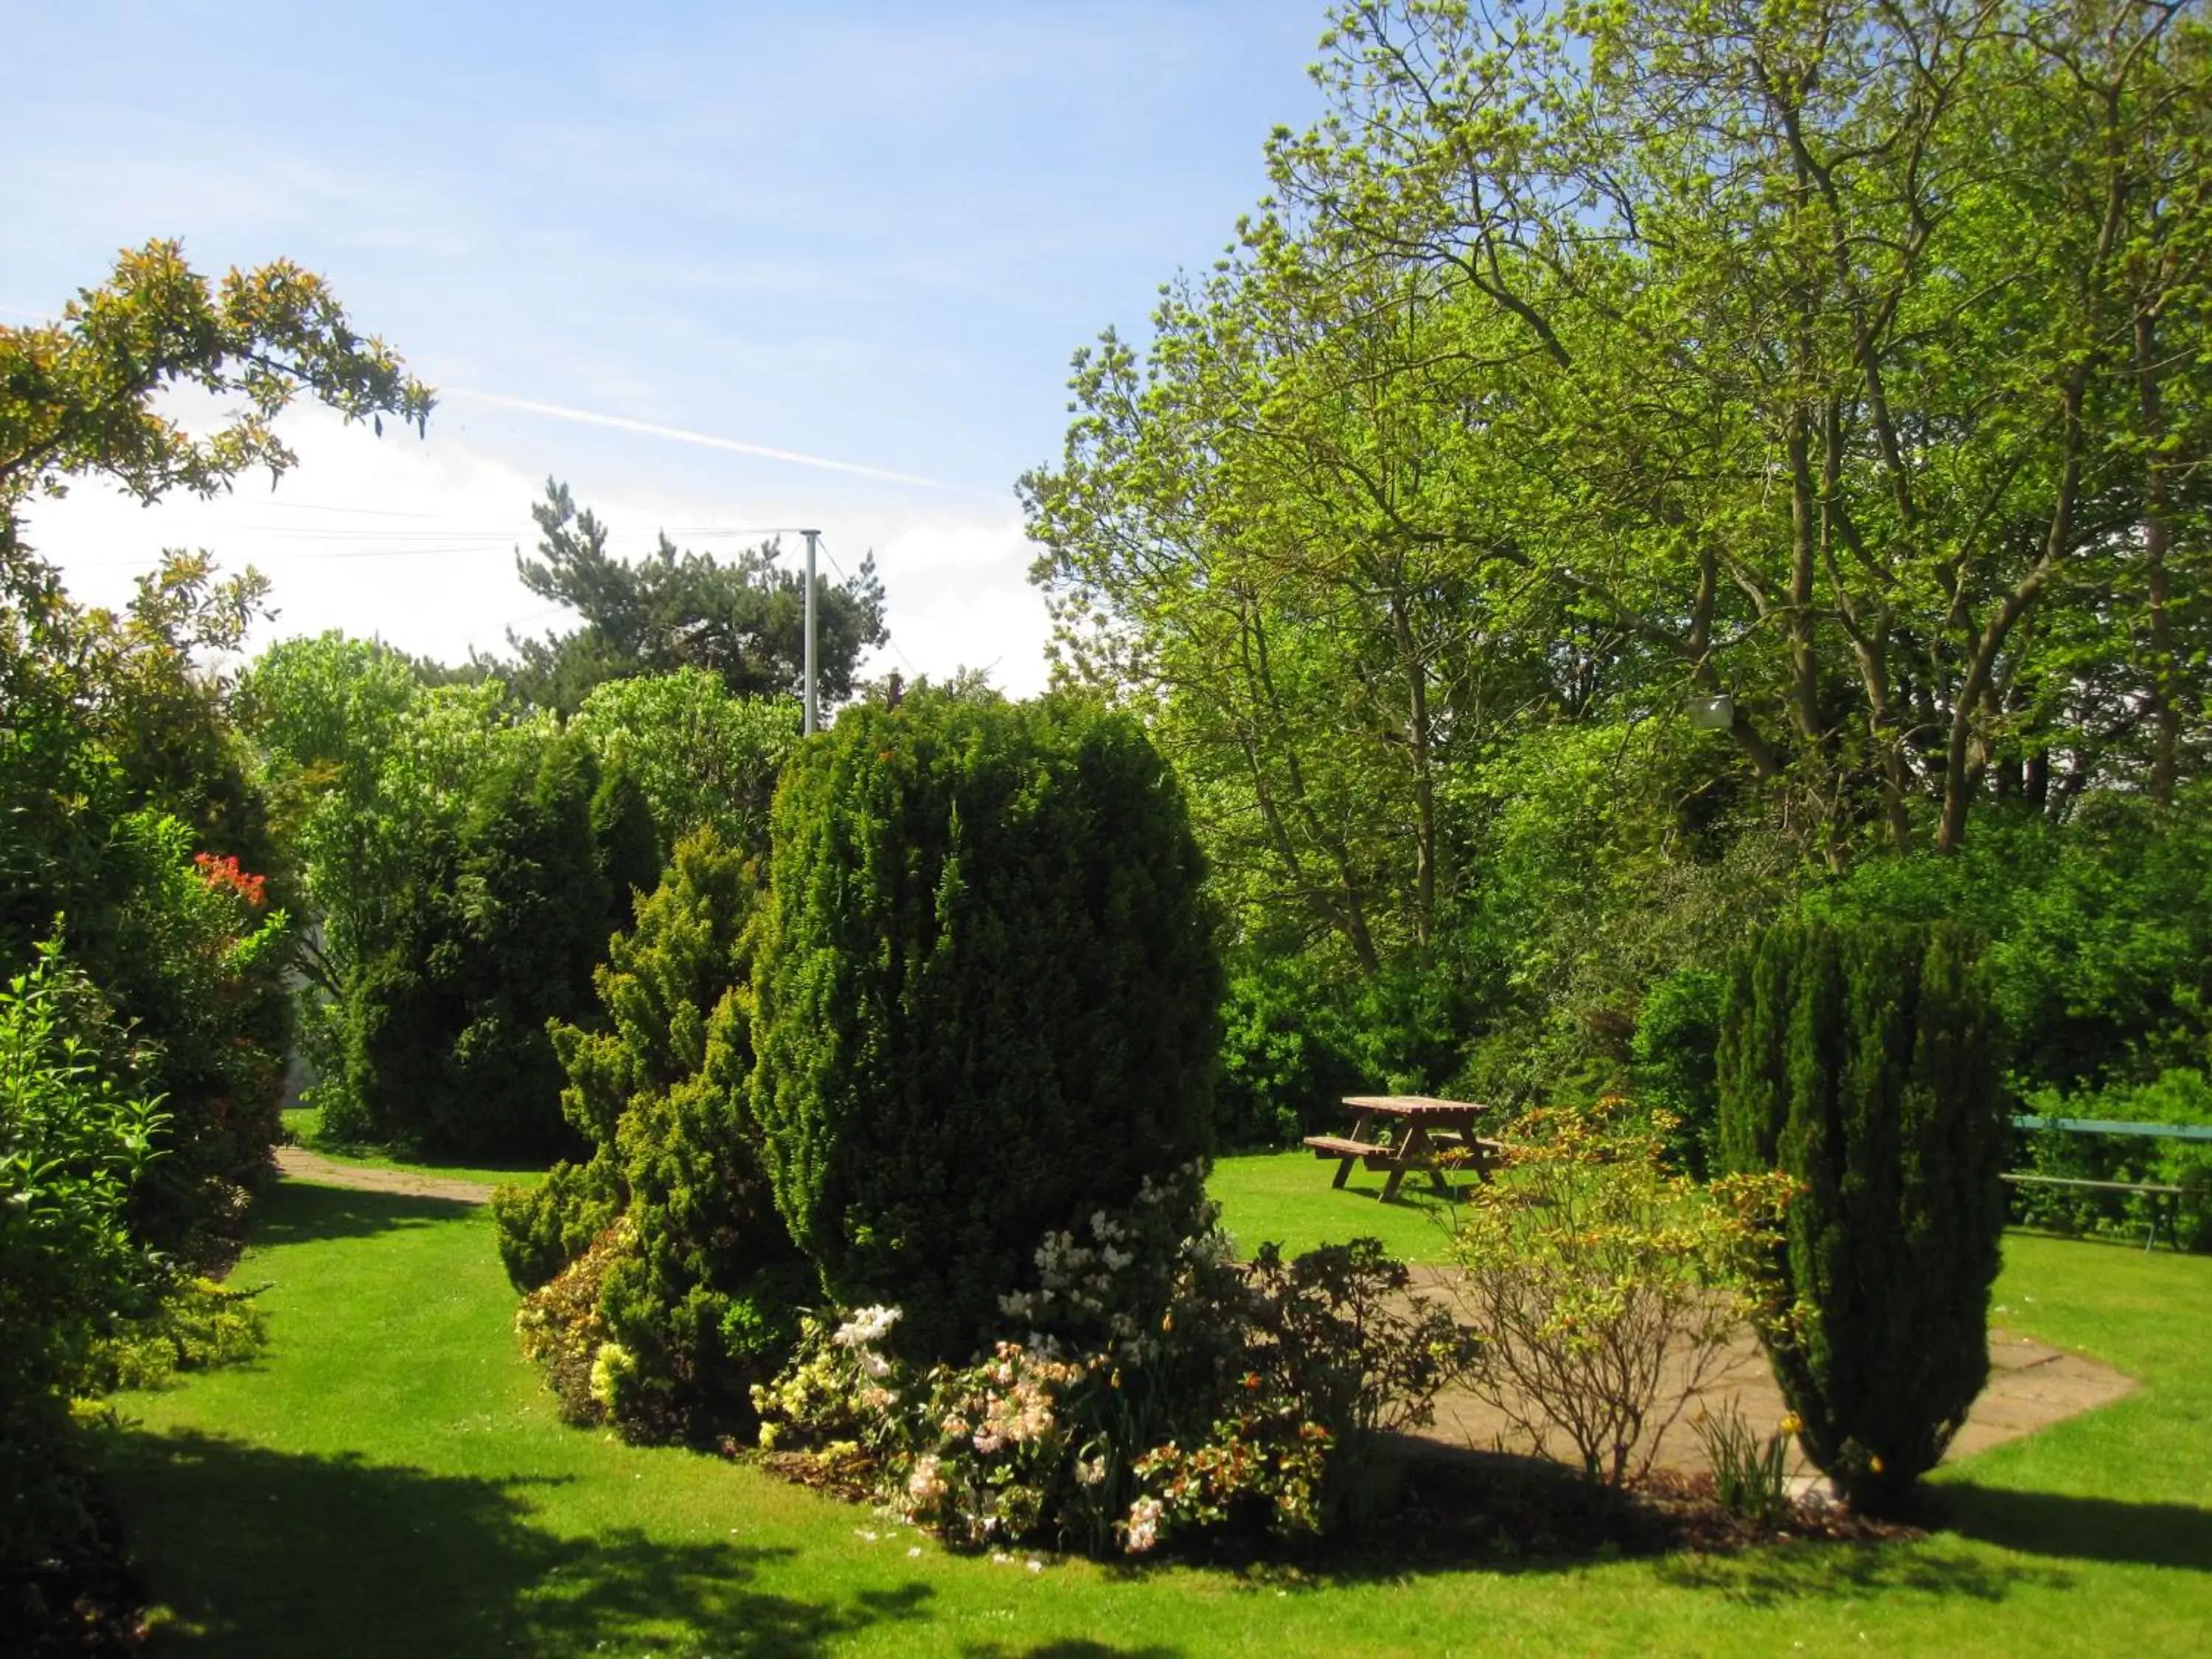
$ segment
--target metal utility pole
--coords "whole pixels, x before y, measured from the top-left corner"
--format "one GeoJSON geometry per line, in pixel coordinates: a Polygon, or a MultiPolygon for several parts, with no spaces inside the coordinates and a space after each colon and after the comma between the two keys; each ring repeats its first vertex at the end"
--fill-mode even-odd
{"type": "Polygon", "coordinates": [[[803,658],[804,694],[804,735],[812,735],[817,730],[818,720],[817,684],[817,584],[816,561],[818,529],[803,530],[806,545],[806,564],[804,603],[804,638],[803,658]]]}

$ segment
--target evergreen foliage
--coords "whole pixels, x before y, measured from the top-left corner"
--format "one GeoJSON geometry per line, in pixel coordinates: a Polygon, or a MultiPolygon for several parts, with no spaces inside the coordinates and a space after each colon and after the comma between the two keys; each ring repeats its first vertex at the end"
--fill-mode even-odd
{"type": "Polygon", "coordinates": [[[574,1143],[557,1110],[562,1074],[545,1028],[548,1021],[574,1018],[588,1006],[592,975],[652,842],[635,790],[602,775],[586,746],[574,738],[513,744],[481,781],[457,835],[434,843],[407,872],[392,896],[382,945],[362,964],[348,993],[345,1095],[335,1129],[459,1154],[498,1157],[555,1153],[574,1143]]]}
{"type": "MultiPolygon", "coordinates": [[[[800,689],[804,654],[805,576],[770,544],[744,551],[732,560],[680,550],[663,534],[652,555],[632,563],[609,554],[606,526],[588,510],[578,512],[566,486],[549,479],[545,499],[532,509],[541,532],[538,558],[517,558],[518,574],[530,592],[576,611],[585,625],[575,632],[536,639],[509,638],[517,659],[496,669],[531,704],[573,714],[595,688],[611,680],[693,667],[715,674],[736,696],[793,696],[800,689]]],[[[823,696],[834,705],[851,695],[855,663],[864,651],[884,642],[883,593],[870,554],[849,580],[817,585],[817,669],[823,696]]]]}
{"type": "Polygon", "coordinates": [[[1223,976],[1184,799],[1170,769],[1133,720],[1066,696],[1017,705],[923,690],[896,708],[858,707],[790,761],[772,813],[774,861],[756,975],[759,1062],[751,1094],[777,1206],[835,1301],[901,1306],[900,1341],[912,1352],[960,1359],[996,1318],[998,1297],[1025,1280],[1037,1237],[1097,1208],[1127,1206],[1147,1174],[1162,1174],[1206,1152],[1223,976]]]}
{"type": "Polygon", "coordinates": [[[1955,927],[1874,924],[1849,928],[1816,921],[1779,924],[1735,957],[1724,997],[1718,1066],[1723,1155],[1736,1172],[1781,1169],[1797,1182],[1778,1262],[1781,1312],[1762,1331],[1785,1398],[1802,1420],[1804,1448],[1855,1505],[1876,1513],[1898,1510],[1919,1475],[1935,1466],[1986,1380],[1988,1297],[1997,1270],[2005,1202],[1999,1180],[2006,1133],[1995,1017],[1973,936],[1955,927]]]}
{"type": "MultiPolygon", "coordinates": [[[[682,840],[658,889],[638,903],[635,929],[613,939],[609,961],[593,975],[602,1018],[592,1028],[556,1023],[551,1041],[567,1079],[562,1109],[596,1148],[587,1163],[559,1164],[538,1190],[503,1189],[495,1201],[502,1259],[518,1287],[534,1291],[526,1317],[550,1336],[583,1318],[609,1363],[566,1368],[572,1382],[596,1375],[604,1399],[564,1398],[573,1414],[610,1413],[626,1433],[698,1432],[748,1413],[748,1385],[773,1373],[793,1334],[792,1307],[805,1293],[806,1275],[770,1200],[746,1114],[745,1087],[754,1059],[744,993],[757,880],[750,862],[706,830],[682,840]],[[590,1255],[588,1273],[570,1271],[590,1255]]],[[[538,1344],[550,1354],[578,1347],[570,1334],[538,1344]]]]}

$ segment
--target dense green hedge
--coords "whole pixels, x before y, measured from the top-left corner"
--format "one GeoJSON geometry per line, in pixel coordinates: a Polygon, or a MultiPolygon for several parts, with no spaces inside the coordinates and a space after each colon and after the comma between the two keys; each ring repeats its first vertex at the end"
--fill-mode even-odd
{"type": "Polygon", "coordinates": [[[756,972],[759,1062],[751,1094],[777,1206],[836,1302],[901,1304],[900,1340],[912,1351],[958,1358],[997,1316],[997,1297],[1027,1279],[1037,1237],[1100,1206],[1126,1206],[1144,1180],[1206,1152],[1223,975],[1183,798],[1169,769],[1133,719],[1059,696],[1021,704],[925,690],[896,708],[856,708],[790,761],[772,813],[773,865],[756,972]]]}
{"type": "Polygon", "coordinates": [[[1734,1170],[1784,1170],[1797,1180],[1781,1259],[1781,1311],[1763,1331],[1785,1398],[1802,1420],[1804,1448],[1856,1506],[1893,1511],[1940,1456],[1986,1380],[1988,1297],[1997,1271],[2005,1203],[1999,1179],[2007,1133],[1996,1022],[1973,937],[1954,927],[1778,925],[1735,958],[1724,998],[1718,1066],[1723,1153],[1734,1170]]]}

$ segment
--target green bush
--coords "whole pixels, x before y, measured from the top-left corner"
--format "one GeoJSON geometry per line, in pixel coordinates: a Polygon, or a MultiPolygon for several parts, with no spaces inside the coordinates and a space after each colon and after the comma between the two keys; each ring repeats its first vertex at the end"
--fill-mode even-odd
{"type": "Polygon", "coordinates": [[[1018,705],[924,690],[896,708],[856,707],[788,763],[772,815],[773,865],[756,976],[759,1061],[751,1093],[777,1207],[834,1300],[902,1305],[901,1345],[915,1356],[964,1358],[995,1319],[998,1295],[1022,1280],[1037,1236],[1096,1207],[1126,1206],[1146,1176],[1188,1162],[1206,1150],[1222,980],[1198,851],[1176,781],[1133,719],[1061,696],[1018,705]]]}
{"type": "Polygon", "coordinates": [[[155,1103],[118,1089],[91,1065],[76,1011],[86,1006],[83,986],[52,944],[41,946],[30,969],[0,984],[0,1581],[24,1570],[49,1548],[90,1525],[70,1444],[69,1398],[91,1383],[99,1341],[124,1316],[152,1311],[155,1267],[132,1237],[126,1213],[132,1185],[150,1158],[165,1119],[155,1103]]]}
{"type": "Polygon", "coordinates": [[[1214,1106],[1218,1139],[1225,1150],[1294,1145],[1304,1133],[1341,1128],[1343,1096],[1367,1091],[1370,1081],[1350,1052],[1338,999],[1304,960],[1291,956],[1243,960],[1229,980],[1214,1106]]]}
{"type": "Polygon", "coordinates": [[[796,1329],[794,1306],[810,1281],[770,1200],[746,1113],[745,1087],[753,1062],[744,996],[757,879],[750,862],[705,829],[681,840],[659,889],[639,903],[635,929],[613,939],[609,960],[593,976],[602,1016],[592,1028],[556,1023],[551,1041],[567,1079],[562,1109],[595,1149],[588,1163],[560,1164],[535,1192],[505,1188],[494,1200],[501,1256],[518,1286],[531,1291],[535,1340],[572,1411],[586,1410],[577,1389],[578,1352],[611,1345],[610,1382],[592,1406],[636,1437],[703,1433],[750,1416],[749,1387],[780,1365],[796,1329]],[[589,1272],[570,1270],[588,1252],[589,1272]]]}
{"type": "Polygon", "coordinates": [[[1718,1164],[1718,1101],[1716,1062],[1723,981],[1717,973],[1684,968],[1656,981],[1645,993],[1631,1042],[1631,1077],[1637,1098],[1644,1107],[1669,1113],[1677,1121],[1668,1139],[1668,1151],[1676,1165],[1701,1178],[1718,1164]]]}
{"type": "Polygon", "coordinates": [[[1782,1292],[1762,1334],[1808,1453],[1855,1505],[1876,1513],[1899,1509],[1919,1475],[1935,1466],[1987,1378],[1987,1313],[2005,1212],[2000,1172],[2007,1136],[1996,1021],[1972,936],[1955,927],[1875,924],[1847,928],[1819,922],[1780,924],[1734,959],[1723,1006],[1719,1063],[1723,1156],[1735,1171],[1784,1170],[1798,1184],[1776,1262],[1782,1292]]]}
{"type": "Polygon", "coordinates": [[[1835,920],[1949,921],[1971,926],[1990,940],[1986,969],[2022,1091],[2148,1082],[2166,1069],[2201,1065],[2212,1036],[2212,786],[2196,784],[2169,810],[2136,796],[2092,794],[2065,824],[1990,812],[1958,855],[1866,860],[1843,882],[1812,896],[1808,914],[1835,920]]]}
{"type": "Polygon", "coordinates": [[[236,647],[258,601],[258,578],[218,583],[203,556],[171,555],[120,613],[76,607],[52,569],[0,533],[0,975],[25,968],[62,916],[61,943],[106,1014],[83,1028],[118,1085],[165,1097],[159,1159],[132,1195],[131,1223],[139,1239],[185,1259],[216,1253],[268,1167],[291,1024],[285,976],[294,955],[286,861],[269,829],[267,802],[250,777],[213,659],[236,647]]]}
{"type": "Polygon", "coordinates": [[[326,1135],[402,1143],[453,1155],[492,1158],[544,1157],[575,1144],[559,1109],[562,1078],[546,1022],[574,1019],[589,1006],[592,975],[652,849],[635,794],[605,777],[581,741],[553,737],[540,743],[515,743],[482,781],[458,833],[419,854],[387,901],[380,948],[364,957],[353,975],[345,1007],[346,1088],[324,1103],[326,1135]]]}

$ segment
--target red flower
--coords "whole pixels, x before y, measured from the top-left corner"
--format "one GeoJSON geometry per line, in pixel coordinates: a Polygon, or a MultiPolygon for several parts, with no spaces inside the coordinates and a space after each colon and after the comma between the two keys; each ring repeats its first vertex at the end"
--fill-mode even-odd
{"type": "Polygon", "coordinates": [[[203,852],[195,855],[194,863],[200,878],[211,889],[229,890],[238,894],[252,908],[259,909],[265,902],[266,876],[242,872],[236,857],[203,852]]]}

